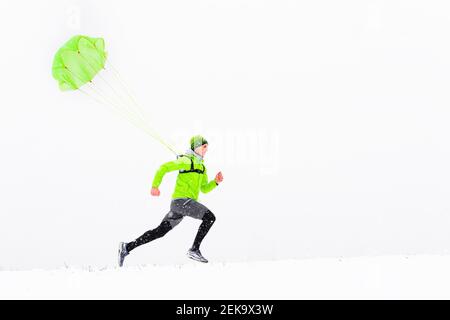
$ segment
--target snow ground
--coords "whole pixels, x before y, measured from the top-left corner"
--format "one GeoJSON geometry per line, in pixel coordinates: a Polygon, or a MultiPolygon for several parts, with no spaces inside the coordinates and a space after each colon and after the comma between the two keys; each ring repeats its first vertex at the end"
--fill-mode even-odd
{"type": "Polygon", "coordinates": [[[338,258],[273,261],[241,263],[213,263],[205,264],[191,263],[169,266],[152,265],[133,267],[96,269],[84,268],[70,268],[48,271],[42,270],[20,271],[0,271],[0,299],[203,299],[450,299],[450,256],[422,255],[420,256],[393,256],[350,258],[338,258]]]}

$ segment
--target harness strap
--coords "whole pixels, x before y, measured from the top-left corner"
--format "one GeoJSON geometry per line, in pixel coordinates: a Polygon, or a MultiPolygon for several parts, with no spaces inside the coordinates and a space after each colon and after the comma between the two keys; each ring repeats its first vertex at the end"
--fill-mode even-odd
{"type": "Polygon", "coordinates": [[[189,158],[191,162],[191,166],[190,170],[180,170],[179,173],[181,174],[188,173],[192,173],[192,172],[200,174],[204,174],[205,170],[205,167],[202,163],[203,170],[198,169],[194,169],[194,163],[192,158],[185,155],[180,155],[176,157],[185,157],[189,158]]]}

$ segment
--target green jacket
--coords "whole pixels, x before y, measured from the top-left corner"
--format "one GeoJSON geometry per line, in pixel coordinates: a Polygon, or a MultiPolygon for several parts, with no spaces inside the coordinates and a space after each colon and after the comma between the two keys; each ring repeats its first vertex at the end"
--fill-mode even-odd
{"type": "Polygon", "coordinates": [[[179,173],[176,182],[175,190],[172,195],[172,199],[179,198],[190,198],[196,200],[198,199],[199,191],[207,193],[213,190],[218,185],[214,180],[208,181],[206,169],[203,163],[203,160],[193,154],[187,154],[180,157],[176,160],[162,164],[156,173],[152,183],[152,187],[157,188],[159,187],[165,174],[172,171],[177,171],[181,170],[190,171],[192,166],[194,170],[198,170],[198,172],[179,173]]]}

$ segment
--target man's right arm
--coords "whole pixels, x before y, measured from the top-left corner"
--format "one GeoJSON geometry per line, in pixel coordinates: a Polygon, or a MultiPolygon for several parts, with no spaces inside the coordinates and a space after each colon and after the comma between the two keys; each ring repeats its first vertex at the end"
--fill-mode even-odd
{"type": "Polygon", "coordinates": [[[159,167],[159,168],[154,177],[152,184],[152,188],[158,188],[160,185],[165,174],[172,171],[185,170],[189,170],[190,168],[190,160],[185,158],[186,157],[180,157],[179,159],[165,163],[159,167]]]}

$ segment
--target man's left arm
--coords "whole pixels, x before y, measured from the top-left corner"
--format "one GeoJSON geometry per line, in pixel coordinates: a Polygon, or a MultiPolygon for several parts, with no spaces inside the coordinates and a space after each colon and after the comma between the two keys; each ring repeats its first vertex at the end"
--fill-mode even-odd
{"type": "Polygon", "coordinates": [[[204,193],[207,193],[211,191],[217,187],[223,180],[223,177],[221,172],[218,173],[214,179],[208,182],[208,177],[206,171],[205,171],[203,175],[201,187],[201,191],[204,193]]]}

